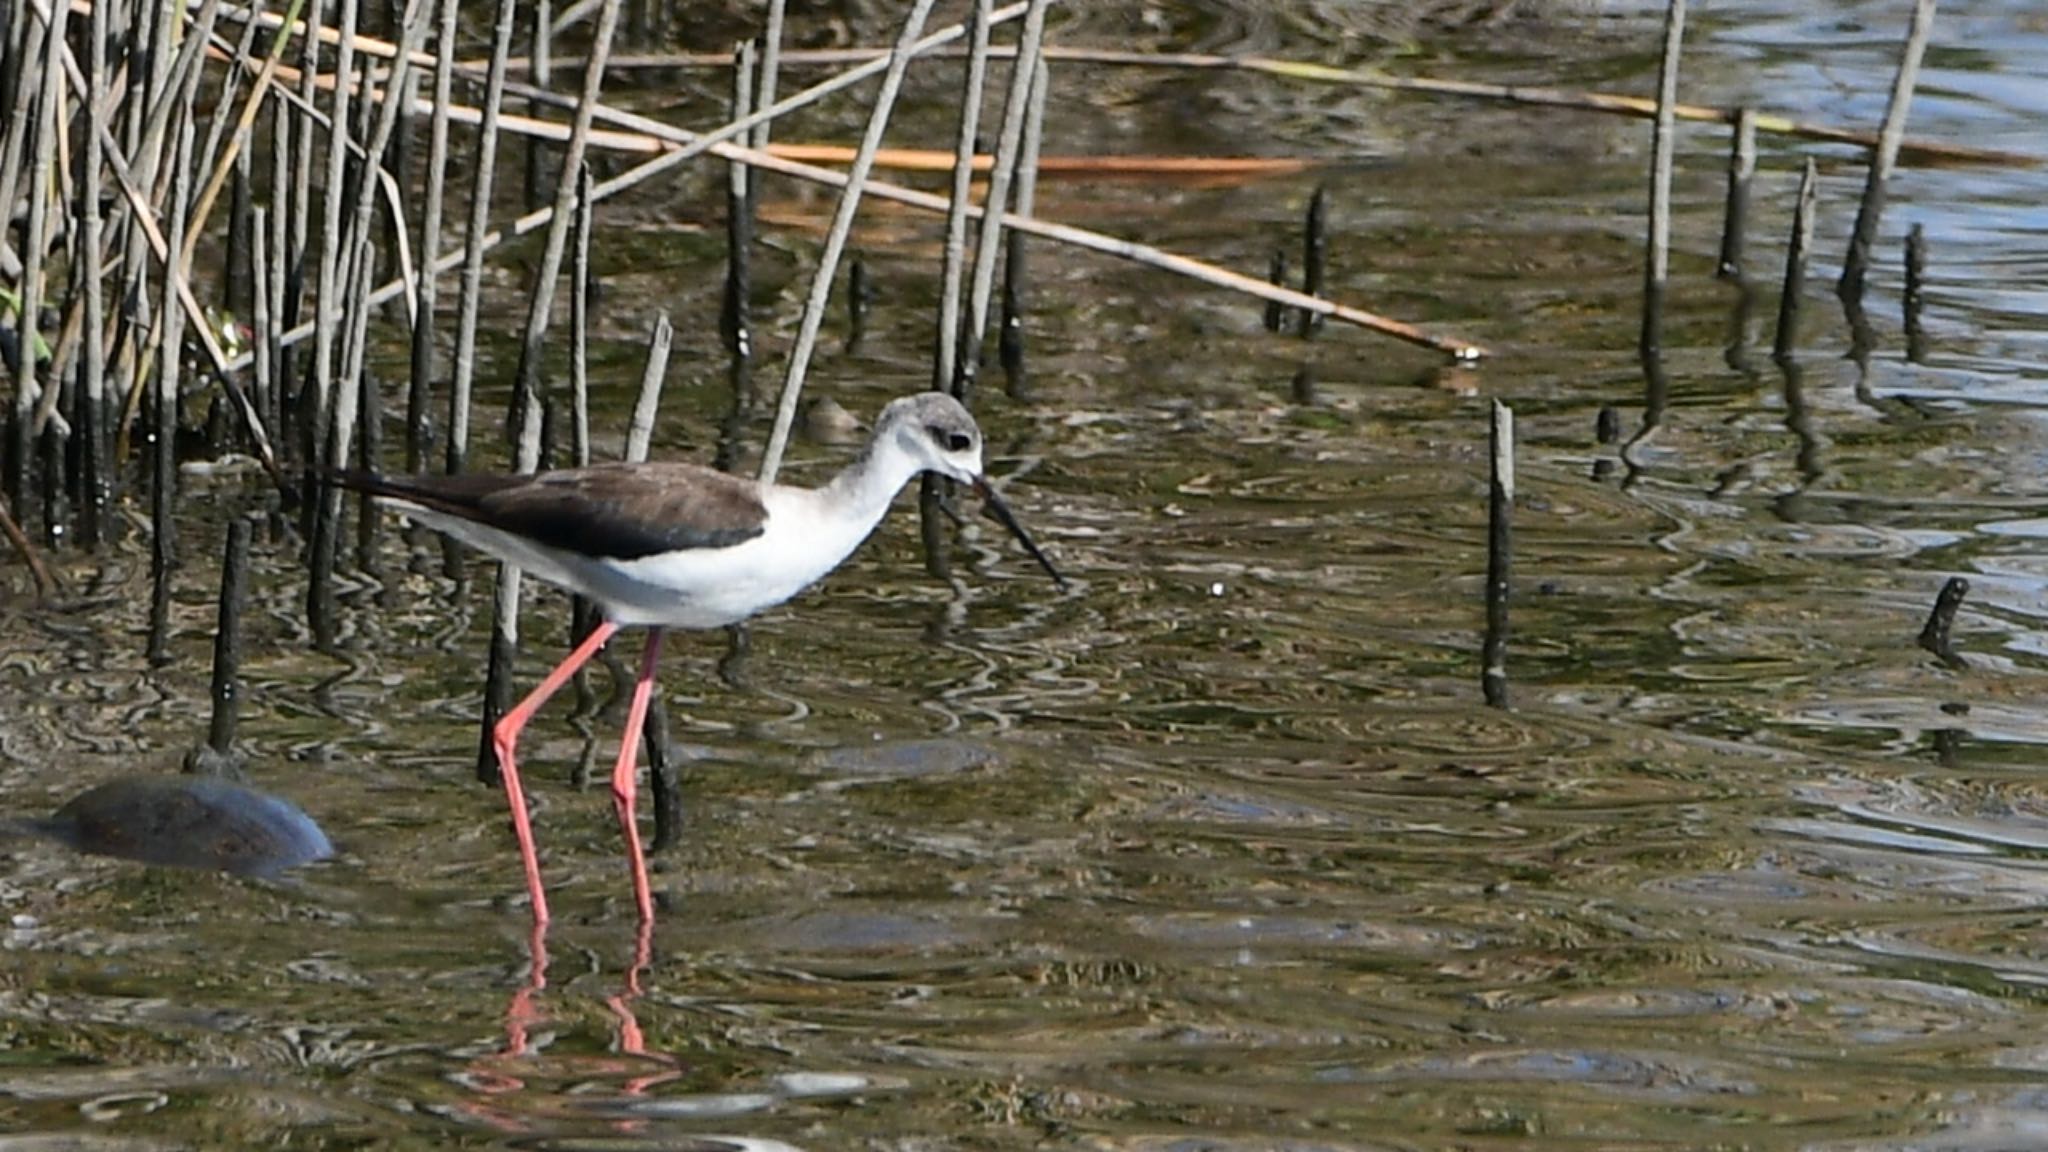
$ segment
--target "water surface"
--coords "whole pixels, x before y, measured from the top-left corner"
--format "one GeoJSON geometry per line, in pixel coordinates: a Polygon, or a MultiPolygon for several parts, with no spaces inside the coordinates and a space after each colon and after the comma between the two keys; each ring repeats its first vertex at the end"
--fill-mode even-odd
{"type": "MultiPolygon", "coordinates": [[[[1848,151],[1765,139],[1753,233],[1754,301],[1714,278],[1725,134],[1683,129],[1664,393],[1649,396],[1636,354],[1647,131],[1641,123],[1223,76],[1060,68],[1049,146],[1069,152],[1269,151],[1355,158],[1317,177],[1221,186],[1047,183],[1039,212],[1254,271],[1287,246],[1318,180],[1331,197],[1333,295],[1492,345],[1499,356],[1471,373],[1353,331],[1274,337],[1246,302],[1082,253],[1033,248],[1032,400],[983,399],[996,473],[1075,587],[1053,589],[992,525],[973,521],[955,584],[924,575],[907,509],[822,588],[756,622],[738,660],[721,633],[673,642],[662,685],[687,770],[688,832],[655,877],[665,908],[636,989],[631,905],[607,798],[570,780],[613,756],[622,710],[544,713],[523,748],[557,923],[539,987],[499,796],[471,781],[491,573],[479,562],[451,581],[434,546],[387,532],[372,575],[347,566],[339,657],[311,653],[295,546],[261,546],[242,737],[256,784],[304,806],[342,855],[273,883],[83,859],[46,844],[4,849],[0,1129],[123,1148],[272,1144],[656,1148],[2012,1148],[2038,1144],[2043,1124],[2048,798],[2038,777],[2048,587],[2042,551],[2048,174],[1952,167],[1903,172],[1883,229],[1865,364],[1829,294],[1862,172],[1848,151]],[[1510,711],[1479,703],[1487,400],[1513,404],[1522,436],[1510,711]],[[1768,358],[1797,166],[1822,160],[1822,248],[1795,374],[1768,358]],[[1917,221],[1932,241],[1928,356],[1906,360],[1897,309],[1900,237],[1917,221]],[[1911,643],[1944,578],[1970,577],[1956,672],[1911,643]]],[[[139,533],[101,557],[56,556],[71,585],[54,606],[27,608],[19,568],[0,570],[0,789],[24,815],[123,772],[172,768],[202,733],[220,523],[261,502],[253,485],[195,482],[170,665],[146,664],[147,542],[139,533]]],[[[682,330],[656,451],[708,460],[729,399],[716,341],[718,213],[708,172],[600,219],[600,450],[616,449],[652,310],[666,306],[682,330]]],[[[1379,41],[1301,10],[1266,19],[1213,10],[1158,31],[1161,46],[1248,50],[1475,78],[1651,89],[1657,13],[1630,7],[1379,41]]],[[[1684,96],[1866,126],[1880,117],[1904,6],[1751,2],[1698,14],[1684,96]]],[[[1945,11],[1912,120],[1915,134],[2037,152],[2048,30],[2024,3],[1945,11]]],[[[880,299],[858,353],[829,338],[812,385],[863,413],[924,382],[936,223],[877,205],[860,233],[880,299]]],[[[760,271],[768,390],[828,201],[770,180],[760,271]]],[[[560,653],[567,606],[530,592],[525,681],[560,653]]],[[[942,141],[948,76],[933,78],[908,121],[942,141]]],[[[1094,14],[1062,27],[1067,42],[1126,44],[1094,14]]],[[[789,475],[816,481],[846,450],[808,447],[789,475]]],[[[487,405],[501,402],[513,351],[491,342],[487,405]]],[[[858,112],[844,108],[793,133],[850,138],[858,112]]],[[[708,109],[722,80],[676,79],[708,109]]]]}

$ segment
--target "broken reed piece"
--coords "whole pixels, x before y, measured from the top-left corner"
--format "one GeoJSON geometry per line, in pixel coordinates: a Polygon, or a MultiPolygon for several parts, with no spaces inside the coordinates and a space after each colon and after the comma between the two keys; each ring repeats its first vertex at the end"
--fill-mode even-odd
{"type": "Polygon", "coordinates": [[[1509,625],[1509,605],[1512,581],[1512,515],[1514,496],[1514,423],[1512,409],[1496,399],[1491,405],[1490,464],[1488,511],[1488,560],[1485,590],[1486,628],[1482,651],[1482,689],[1487,705],[1505,709],[1508,705],[1506,660],[1509,625]]]}
{"type": "Polygon", "coordinates": [[[210,694],[211,710],[207,741],[186,755],[186,771],[209,776],[238,776],[239,760],[234,751],[242,692],[239,668],[242,651],[242,628],[247,600],[251,523],[239,516],[230,523],[224,551],[212,659],[210,694]]]}
{"type": "Polygon", "coordinates": [[[1797,196],[1792,234],[1788,250],[1772,357],[1781,364],[1791,361],[1796,350],[1798,321],[1802,306],[1807,264],[1813,239],[1817,198],[1817,170],[1814,160],[1807,158],[1797,196]]]}
{"type": "MultiPolygon", "coordinates": [[[[1327,197],[1325,188],[1319,184],[1311,198],[1304,225],[1303,293],[1316,298],[1322,296],[1326,275],[1327,245],[1327,197]]],[[[1312,336],[1323,327],[1324,321],[1322,314],[1304,309],[1299,313],[1298,334],[1305,338],[1312,336]]]]}
{"type": "Polygon", "coordinates": [[[1952,630],[1954,620],[1969,589],[1968,579],[1958,576],[1949,578],[1941,588],[1929,617],[1917,639],[1919,646],[1932,653],[1950,668],[1960,670],[1967,667],[1967,663],[1953,647],[1952,630]]]}
{"type": "Polygon", "coordinates": [[[1724,217],[1724,228],[1717,270],[1718,277],[1741,281],[1751,192],[1756,163],[1756,139],[1755,116],[1751,108],[1745,106],[1737,110],[1733,126],[1724,217]]]}
{"type": "Polygon", "coordinates": [[[849,332],[844,349],[849,352],[857,350],[865,337],[868,316],[872,300],[873,289],[864,256],[857,252],[850,259],[847,293],[849,332]]]}
{"type": "Polygon", "coordinates": [[[1916,222],[1910,227],[1905,246],[1905,283],[1902,301],[1904,330],[1907,344],[1907,357],[1910,362],[1920,363],[1925,361],[1927,350],[1926,332],[1923,324],[1924,293],[1926,278],[1927,250],[1924,226],[1916,222]]]}
{"type": "MultiPolygon", "coordinates": [[[[1281,332],[1286,325],[1289,310],[1287,305],[1277,300],[1269,300],[1265,302],[1264,325],[1269,332],[1281,332]]],[[[1285,251],[1276,248],[1269,262],[1268,282],[1276,286],[1284,286],[1288,273],[1288,263],[1285,251]]]]}

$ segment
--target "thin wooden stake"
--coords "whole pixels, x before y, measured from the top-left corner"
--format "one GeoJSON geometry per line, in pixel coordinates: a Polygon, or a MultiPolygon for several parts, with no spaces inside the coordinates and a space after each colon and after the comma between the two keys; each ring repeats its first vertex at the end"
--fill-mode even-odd
{"type": "Polygon", "coordinates": [[[1925,297],[1927,254],[1926,239],[1923,224],[1916,222],[1910,227],[1905,247],[1905,284],[1902,302],[1904,331],[1906,336],[1908,360],[1916,363],[1925,363],[1928,348],[1923,316],[1925,297]]]}
{"type": "Polygon", "coordinates": [[[1653,122],[1653,151],[1648,215],[1649,219],[1644,286],[1644,302],[1639,337],[1639,352],[1647,362],[1661,355],[1662,302],[1668,281],[1671,220],[1671,183],[1675,146],[1675,109],[1686,12],[1686,0],[1669,0],[1659,78],[1658,112],[1653,122]]]}
{"type": "Polygon", "coordinates": [[[846,182],[807,297],[770,440],[763,456],[759,477],[763,484],[772,483],[779,470],[832,283],[881,139],[933,0],[915,0],[893,50],[856,158],[846,174],[846,182]]]}
{"type": "Polygon", "coordinates": [[[1846,300],[1860,300],[1885,201],[1887,184],[1896,167],[1919,70],[1932,29],[1937,0],[1917,0],[1876,147],[1871,156],[1865,188],[1851,236],[1850,245],[1837,286],[1837,295],[1846,300]]]}
{"type": "Polygon", "coordinates": [[[1802,309],[1807,266],[1813,239],[1817,201],[1817,170],[1814,160],[1807,158],[1798,192],[1791,240],[1788,249],[1773,354],[1774,359],[1781,363],[1791,360],[1796,352],[1798,320],[1802,309]]]}
{"type": "MultiPolygon", "coordinates": [[[[446,469],[451,474],[465,470],[471,413],[471,394],[475,363],[475,334],[481,303],[481,280],[495,170],[501,110],[517,0],[500,0],[475,159],[460,294],[460,311],[453,379],[450,393],[446,469]]],[[[482,756],[490,760],[488,782],[498,779],[488,729],[482,743],[482,756]]],[[[493,661],[495,667],[497,637],[494,633],[493,661]]],[[[486,776],[480,763],[479,777],[486,776]]]]}
{"type": "Polygon", "coordinates": [[[210,693],[211,711],[206,748],[214,765],[232,765],[235,760],[234,749],[243,690],[239,673],[242,650],[242,628],[247,598],[251,526],[245,518],[237,517],[231,521],[224,551],[214,644],[210,693]]]}
{"type": "MultiPolygon", "coordinates": [[[[1303,274],[1303,293],[1319,299],[1323,294],[1326,277],[1327,251],[1327,192],[1320,184],[1311,197],[1304,229],[1303,274]]],[[[1313,336],[1322,328],[1324,321],[1320,314],[1304,310],[1298,316],[1299,335],[1305,338],[1313,336]]]]}
{"type": "Polygon", "coordinates": [[[1513,412],[1508,406],[1497,400],[1492,402],[1489,502],[1488,561],[1486,584],[1486,608],[1487,622],[1482,654],[1482,688],[1487,705],[1499,708],[1508,708],[1506,657],[1509,634],[1509,606],[1512,584],[1512,521],[1515,481],[1513,412]]]}
{"type": "MultiPolygon", "coordinates": [[[[727,263],[720,317],[720,334],[731,358],[742,363],[752,360],[750,303],[751,289],[751,256],[754,228],[750,183],[747,166],[737,161],[728,163],[726,188],[727,263]]],[[[753,105],[753,44],[745,41],[735,48],[731,115],[735,119],[745,116],[753,105]]]]}
{"type": "Polygon", "coordinates": [[[577,178],[584,165],[589,135],[599,98],[606,63],[618,20],[621,0],[606,0],[599,16],[592,50],[587,60],[582,88],[555,191],[555,201],[550,226],[532,291],[513,393],[513,417],[520,417],[523,409],[539,403],[544,339],[549,326],[579,190],[577,178]]]}
{"type": "Polygon", "coordinates": [[[1756,165],[1756,132],[1754,111],[1746,106],[1738,110],[1732,134],[1724,219],[1724,229],[1718,265],[1718,275],[1725,279],[1742,280],[1751,189],[1756,165]]]}

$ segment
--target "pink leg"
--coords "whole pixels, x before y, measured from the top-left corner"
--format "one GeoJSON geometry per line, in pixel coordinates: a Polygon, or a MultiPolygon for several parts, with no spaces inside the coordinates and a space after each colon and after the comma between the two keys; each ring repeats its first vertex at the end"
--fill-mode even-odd
{"type": "Polygon", "coordinates": [[[651,893],[635,812],[637,765],[637,755],[657,671],[662,634],[661,628],[651,628],[645,648],[639,678],[635,685],[612,783],[613,798],[627,848],[634,886],[635,901],[641,925],[650,925],[653,918],[651,893]]]}
{"type": "Polygon", "coordinates": [[[533,715],[599,651],[619,627],[615,623],[604,621],[530,693],[513,709],[500,718],[493,731],[493,743],[519,846],[536,925],[545,925],[549,919],[529,817],[514,758],[518,736],[533,715]]]}

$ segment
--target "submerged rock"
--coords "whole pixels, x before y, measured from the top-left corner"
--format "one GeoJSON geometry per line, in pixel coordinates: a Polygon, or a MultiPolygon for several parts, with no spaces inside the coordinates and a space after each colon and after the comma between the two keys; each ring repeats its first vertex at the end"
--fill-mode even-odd
{"type": "Polygon", "coordinates": [[[240,875],[267,876],[332,855],[332,846],[321,828],[295,804],[235,783],[210,776],[130,776],[101,784],[73,798],[48,819],[22,822],[18,829],[54,839],[84,853],[124,858],[155,865],[225,871],[240,875]]]}

